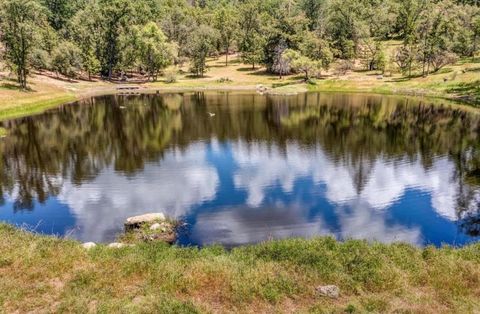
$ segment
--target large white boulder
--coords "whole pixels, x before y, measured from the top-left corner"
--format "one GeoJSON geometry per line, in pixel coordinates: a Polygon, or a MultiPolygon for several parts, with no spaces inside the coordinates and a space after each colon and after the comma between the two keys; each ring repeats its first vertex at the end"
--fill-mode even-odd
{"type": "Polygon", "coordinates": [[[151,223],[159,221],[163,221],[167,219],[163,213],[147,213],[149,214],[145,214],[128,218],[125,222],[125,226],[128,228],[134,228],[138,227],[143,224],[147,223],[151,223]]]}

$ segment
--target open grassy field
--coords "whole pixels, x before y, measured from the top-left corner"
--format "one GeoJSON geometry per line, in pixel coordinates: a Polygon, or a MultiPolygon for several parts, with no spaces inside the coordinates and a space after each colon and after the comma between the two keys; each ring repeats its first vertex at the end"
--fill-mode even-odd
{"type": "Polygon", "coordinates": [[[341,243],[331,238],[277,241],[239,248],[228,251],[216,246],[201,249],[172,247],[158,242],[116,249],[100,245],[88,251],[77,242],[31,234],[0,223],[0,312],[35,313],[67,312],[74,313],[114,312],[119,313],[222,313],[231,312],[254,313],[265,312],[276,313],[477,313],[480,309],[480,243],[459,249],[430,247],[421,250],[405,244],[387,245],[354,240],[341,243]],[[341,289],[339,299],[318,296],[314,290],[318,285],[335,284],[341,289]]]}

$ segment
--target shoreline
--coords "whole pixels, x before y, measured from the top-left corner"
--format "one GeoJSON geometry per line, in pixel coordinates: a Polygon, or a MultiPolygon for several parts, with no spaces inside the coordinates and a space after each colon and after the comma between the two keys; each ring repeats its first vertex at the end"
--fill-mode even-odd
{"type": "MultiPolygon", "coordinates": [[[[29,236],[37,238],[44,238],[57,241],[65,241],[74,243],[81,247],[86,243],[93,243],[97,246],[104,247],[108,247],[113,243],[119,243],[133,247],[134,246],[165,244],[169,247],[180,249],[189,249],[208,250],[212,248],[220,247],[226,251],[229,251],[241,248],[246,248],[259,246],[271,243],[294,241],[298,240],[308,242],[323,239],[330,239],[339,244],[344,244],[352,241],[357,242],[363,242],[368,246],[394,246],[398,245],[410,247],[411,249],[423,251],[428,249],[443,250],[461,250],[469,247],[478,246],[480,255],[480,239],[470,242],[466,242],[464,245],[443,243],[441,245],[431,244],[419,245],[403,241],[397,241],[385,242],[375,239],[352,238],[338,239],[331,235],[327,234],[321,235],[315,235],[309,238],[296,236],[283,238],[272,238],[258,242],[251,242],[244,244],[230,245],[226,245],[219,243],[195,245],[177,243],[178,237],[182,224],[180,220],[168,219],[166,220],[160,219],[137,226],[129,229],[126,223],[124,225],[124,230],[120,232],[112,239],[100,241],[95,241],[91,239],[77,239],[67,234],[63,235],[38,232],[31,226],[27,224],[17,224],[9,222],[5,220],[0,220],[0,232],[2,228],[11,229],[29,236]],[[171,238],[167,240],[159,237],[148,239],[145,236],[160,234],[165,232],[170,233],[175,233],[175,239],[171,238]],[[169,225],[168,230],[150,229],[152,225],[159,223],[169,225]]],[[[138,216],[150,215],[148,214],[143,214],[138,216]]]]}
{"type": "MultiPolygon", "coordinates": [[[[263,84],[229,85],[217,85],[213,84],[194,86],[183,85],[173,86],[167,86],[163,83],[134,83],[116,84],[108,86],[99,85],[75,91],[64,91],[64,93],[52,95],[52,97],[34,97],[23,103],[14,104],[7,108],[0,108],[0,122],[39,114],[51,109],[93,97],[113,95],[128,95],[197,92],[258,92],[257,86],[263,84]],[[127,85],[130,89],[126,92],[120,88],[127,85]]],[[[320,85],[310,85],[303,83],[283,86],[274,88],[263,85],[267,87],[267,91],[263,93],[258,93],[259,95],[276,96],[293,96],[305,93],[351,94],[383,96],[392,97],[406,97],[414,99],[423,99],[430,100],[434,102],[442,101],[446,101],[451,105],[457,106],[464,110],[476,113],[480,113],[480,108],[477,104],[466,101],[459,96],[437,95],[431,95],[385,91],[376,90],[375,88],[369,89],[353,89],[331,88],[324,88],[320,85]]]]}

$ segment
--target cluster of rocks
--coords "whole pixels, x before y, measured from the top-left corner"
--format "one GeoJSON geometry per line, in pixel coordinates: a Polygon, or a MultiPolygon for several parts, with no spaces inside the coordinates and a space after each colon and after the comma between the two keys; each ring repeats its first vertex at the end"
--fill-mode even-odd
{"type": "MultiPolygon", "coordinates": [[[[130,242],[160,241],[172,244],[176,241],[176,223],[169,220],[166,217],[163,213],[149,213],[147,214],[141,215],[128,218],[124,223],[125,231],[125,236],[120,237],[128,240],[129,244],[121,242],[115,242],[108,245],[109,248],[121,248],[134,245],[130,242]]],[[[92,242],[82,243],[82,245],[86,250],[96,247],[96,243],[92,242]]]]}

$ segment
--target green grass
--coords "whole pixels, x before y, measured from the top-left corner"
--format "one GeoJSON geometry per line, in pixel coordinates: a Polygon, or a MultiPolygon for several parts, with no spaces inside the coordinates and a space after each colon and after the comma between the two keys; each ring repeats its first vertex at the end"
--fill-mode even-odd
{"type": "Polygon", "coordinates": [[[14,106],[0,110],[0,121],[5,120],[26,116],[38,114],[43,112],[48,109],[53,108],[66,103],[74,101],[77,99],[73,94],[68,94],[64,95],[58,96],[45,100],[33,100],[24,104],[14,106]]]}
{"type": "Polygon", "coordinates": [[[457,313],[471,313],[480,308],[480,243],[455,250],[449,247],[420,249],[404,244],[383,244],[352,240],[341,243],[331,238],[320,238],[309,240],[292,239],[242,247],[227,251],[217,245],[201,249],[173,247],[160,243],[148,243],[120,249],[111,249],[101,245],[89,251],[84,250],[78,242],[36,235],[18,230],[11,226],[0,223],[0,307],[6,312],[70,312],[74,313],[101,312],[148,313],[153,312],[174,313],[244,312],[363,313],[367,312],[430,313],[452,312],[457,313]],[[315,296],[315,286],[333,283],[341,288],[341,297],[335,300],[315,296]]]}
{"type": "Polygon", "coordinates": [[[462,95],[462,97],[475,103],[480,104],[480,80],[478,80],[473,82],[467,83],[460,83],[456,84],[453,86],[449,87],[448,92],[457,94],[462,95]]]}

